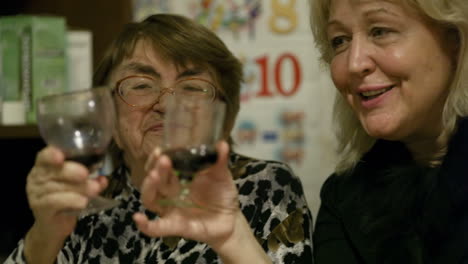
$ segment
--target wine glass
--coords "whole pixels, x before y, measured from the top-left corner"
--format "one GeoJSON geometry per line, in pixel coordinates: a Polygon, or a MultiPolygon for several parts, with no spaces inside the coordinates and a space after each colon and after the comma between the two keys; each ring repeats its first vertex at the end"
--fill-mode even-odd
{"type": "Polygon", "coordinates": [[[180,185],[180,190],[178,194],[175,198],[171,198],[159,200],[159,204],[164,205],[171,205],[179,207],[198,207],[190,198],[190,184],[196,173],[208,167],[216,162],[218,155],[214,145],[222,138],[222,134],[226,104],[218,100],[207,100],[206,98],[190,97],[181,97],[173,96],[167,98],[166,105],[166,110],[164,118],[164,125],[163,154],[168,155],[171,160],[174,170],[179,179],[180,185]]]}
{"type": "MultiPolygon", "coordinates": [[[[109,144],[111,140],[114,127],[115,117],[115,108],[110,88],[103,86],[90,89],[46,96],[37,100],[37,121],[40,133],[47,144],[57,147],[64,152],[66,160],[69,160],[81,163],[88,168],[90,174],[89,178],[96,178],[98,175],[98,170],[102,164],[109,144]]],[[[120,203],[115,200],[99,196],[90,200],[86,208],[78,212],[73,210],[72,213],[83,215],[92,214],[115,206],[120,203]]]]}

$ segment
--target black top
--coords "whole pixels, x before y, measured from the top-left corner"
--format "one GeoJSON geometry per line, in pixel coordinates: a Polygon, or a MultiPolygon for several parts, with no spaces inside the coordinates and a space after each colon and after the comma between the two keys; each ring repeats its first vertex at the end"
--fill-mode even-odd
{"type": "Polygon", "coordinates": [[[314,256],[317,264],[348,263],[468,263],[468,119],[459,122],[459,129],[450,141],[447,154],[440,167],[434,168],[421,167],[415,163],[408,151],[402,143],[379,140],[374,146],[362,159],[353,170],[341,175],[334,174],[328,178],[321,190],[322,203],[318,215],[313,237],[314,245],[314,256]]]}

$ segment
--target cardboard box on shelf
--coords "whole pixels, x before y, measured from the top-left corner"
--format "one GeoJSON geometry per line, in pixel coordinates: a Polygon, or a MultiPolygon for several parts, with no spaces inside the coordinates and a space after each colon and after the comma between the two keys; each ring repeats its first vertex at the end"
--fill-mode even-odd
{"type": "MultiPolygon", "coordinates": [[[[67,81],[66,42],[66,29],[64,17],[46,16],[16,15],[18,16],[10,16],[0,17],[0,67],[1,71],[0,75],[3,80],[4,93],[3,98],[4,106],[12,101],[15,102],[22,101],[24,106],[25,123],[36,123],[35,108],[35,101],[42,96],[66,91],[67,81]]],[[[14,107],[8,109],[15,109],[20,112],[21,108],[14,107]]],[[[20,117],[24,113],[15,113],[16,116],[20,117]]],[[[3,117],[7,114],[2,111],[3,117]]]]}

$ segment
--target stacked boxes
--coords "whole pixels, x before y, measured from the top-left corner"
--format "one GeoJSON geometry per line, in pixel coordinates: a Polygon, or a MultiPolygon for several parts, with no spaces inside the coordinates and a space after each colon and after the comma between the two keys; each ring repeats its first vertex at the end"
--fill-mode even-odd
{"type": "Polygon", "coordinates": [[[66,42],[66,30],[65,19],[61,17],[20,15],[14,16],[0,17],[0,86],[2,90],[3,101],[2,120],[2,125],[15,124],[20,124],[22,119],[27,123],[35,123],[35,101],[42,96],[66,91],[67,81],[66,42]]]}

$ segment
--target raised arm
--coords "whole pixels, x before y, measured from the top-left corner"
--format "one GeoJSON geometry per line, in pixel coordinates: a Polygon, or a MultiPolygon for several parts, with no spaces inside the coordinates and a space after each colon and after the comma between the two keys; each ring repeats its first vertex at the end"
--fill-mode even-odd
{"type": "Polygon", "coordinates": [[[88,198],[96,195],[106,187],[107,181],[102,177],[95,180],[88,180],[88,172],[85,167],[73,162],[65,162],[63,153],[57,149],[52,147],[47,147],[38,153],[35,163],[27,178],[26,192],[27,194],[29,205],[33,213],[35,221],[24,240],[20,241],[18,247],[10,256],[5,263],[54,263],[67,238],[73,231],[77,222],[77,215],[71,212],[85,208],[88,202],[88,198]]]}

